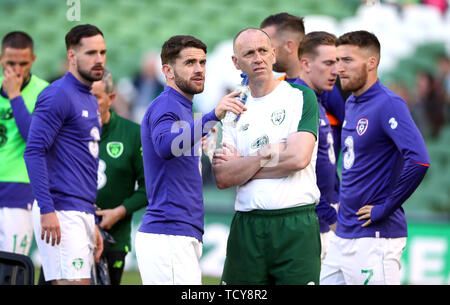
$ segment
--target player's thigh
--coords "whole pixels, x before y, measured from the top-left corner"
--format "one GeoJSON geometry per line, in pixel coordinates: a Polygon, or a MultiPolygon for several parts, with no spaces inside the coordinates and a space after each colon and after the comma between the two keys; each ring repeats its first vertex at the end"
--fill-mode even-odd
{"type": "Polygon", "coordinates": [[[321,260],[320,261],[321,247],[319,226],[317,216],[312,205],[307,205],[294,208],[285,209],[285,213],[272,216],[269,224],[272,229],[272,233],[269,251],[267,251],[269,260],[269,274],[274,279],[274,283],[283,285],[290,284],[304,285],[309,284],[319,284],[321,260]]]}
{"type": "Polygon", "coordinates": [[[406,246],[406,237],[401,238],[394,238],[386,239],[386,243],[383,261],[384,274],[385,274],[384,284],[389,285],[399,285],[401,281],[401,264],[400,260],[404,250],[406,246]]]}
{"type": "Polygon", "coordinates": [[[177,285],[183,284],[192,285],[201,285],[201,271],[199,263],[202,253],[202,243],[198,240],[196,238],[184,236],[170,236],[173,245],[174,243],[176,248],[173,254],[173,267],[174,283],[177,285]]]}
{"type": "Polygon", "coordinates": [[[40,235],[41,229],[39,208],[35,204],[33,207],[33,216],[36,234],[36,241],[38,248],[46,281],[61,280],[70,280],[89,279],[93,262],[95,221],[94,215],[76,211],[56,211],[61,231],[61,241],[59,245],[51,245],[42,240],[40,235]]]}
{"type": "Polygon", "coordinates": [[[230,227],[230,231],[227,242],[226,256],[221,279],[221,283],[229,285],[269,284],[267,265],[265,258],[265,253],[266,249],[265,244],[267,239],[266,237],[267,225],[260,215],[255,215],[249,212],[237,212],[234,216],[230,227]]]}
{"type": "Polygon", "coordinates": [[[8,252],[19,253],[19,254],[28,255],[31,246],[33,235],[32,213],[31,210],[16,208],[9,208],[5,207],[0,209],[0,250],[8,252]]]}
{"type": "Polygon", "coordinates": [[[194,285],[195,284],[201,284],[201,270],[199,264],[199,260],[202,253],[202,245],[199,241],[192,237],[137,232],[135,239],[136,256],[141,277],[143,284],[148,285],[154,285],[161,284],[165,285],[182,284],[194,285]]]}
{"type": "Polygon", "coordinates": [[[320,280],[320,285],[344,285],[346,284],[344,276],[342,269],[342,264],[345,258],[341,252],[341,249],[339,245],[340,239],[334,234],[330,234],[328,242],[328,247],[321,265],[320,280]]]}
{"type": "Polygon", "coordinates": [[[396,238],[392,239],[386,238],[360,238],[356,240],[357,248],[354,263],[350,268],[349,283],[356,285],[373,285],[400,284],[400,259],[404,248],[406,244],[406,238],[396,238]]]}

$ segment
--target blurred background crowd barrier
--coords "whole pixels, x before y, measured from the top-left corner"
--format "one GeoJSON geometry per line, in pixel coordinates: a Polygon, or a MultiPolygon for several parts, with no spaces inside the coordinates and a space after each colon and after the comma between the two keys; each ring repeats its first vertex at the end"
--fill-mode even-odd
{"type": "MultiPolygon", "coordinates": [[[[208,45],[205,91],[194,98],[195,112],[209,112],[222,96],[237,85],[240,78],[231,61],[233,36],[244,27],[259,27],[260,22],[268,15],[283,12],[305,17],[306,32],[325,30],[338,36],[346,32],[363,29],[373,32],[381,41],[381,61],[378,74],[383,82],[407,101],[414,119],[425,138],[431,160],[431,166],[422,184],[404,205],[409,225],[408,245],[403,257],[403,283],[417,283],[450,284],[450,100],[450,16],[449,1],[429,0],[366,1],[352,0],[255,0],[251,1],[229,0],[66,0],[0,0],[0,36],[14,30],[23,30],[33,36],[37,58],[32,72],[50,81],[59,78],[66,70],[64,37],[68,30],[77,24],[93,23],[103,31],[108,48],[107,63],[115,80],[118,97],[112,106],[118,113],[139,123],[148,105],[163,89],[164,79],[160,70],[159,52],[163,42],[173,35],[186,34],[196,36],[208,45]]],[[[205,219],[204,253],[202,259],[202,267],[205,275],[220,277],[222,269],[229,226],[233,212],[234,189],[219,191],[215,186],[207,159],[203,158],[204,191],[206,212],[205,219]]],[[[127,270],[137,269],[134,252],[127,256],[127,270]]],[[[143,210],[134,216],[133,235],[139,223],[143,210]]],[[[39,257],[34,247],[32,258],[39,265],[39,257]]]]}

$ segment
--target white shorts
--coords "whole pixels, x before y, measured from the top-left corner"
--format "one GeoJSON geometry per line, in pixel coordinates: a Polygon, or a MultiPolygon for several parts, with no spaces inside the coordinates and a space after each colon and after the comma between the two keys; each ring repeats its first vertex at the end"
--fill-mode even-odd
{"type": "Polygon", "coordinates": [[[329,246],[329,242],[332,235],[335,235],[333,231],[331,229],[330,231],[322,233],[320,233],[321,245],[321,261],[325,260],[324,259],[329,246]]]}
{"type": "Polygon", "coordinates": [[[30,210],[19,208],[14,208],[2,207],[0,210],[0,249],[1,251],[17,253],[19,254],[28,255],[32,243],[33,233],[32,213],[30,208],[30,210]]]}
{"type": "Polygon", "coordinates": [[[201,285],[201,270],[199,264],[199,260],[202,254],[202,243],[194,237],[137,232],[135,239],[136,256],[143,285],[201,285]]]}
{"type": "Polygon", "coordinates": [[[406,237],[400,238],[370,238],[344,239],[334,235],[330,237],[330,243],[325,258],[322,263],[320,278],[320,285],[400,285],[400,259],[406,244],[406,237]]]}
{"type": "Polygon", "coordinates": [[[39,252],[46,281],[59,280],[73,280],[91,278],[91,268],[93,264],[95,219],[93,214],[76,211],[56,211],[61,230],[61,244],[52,246],[51,243],[47,243],[41,237],[40,210],[35,200],[33,207],[33,220],[35,232],[35,238],[39,252]]]}

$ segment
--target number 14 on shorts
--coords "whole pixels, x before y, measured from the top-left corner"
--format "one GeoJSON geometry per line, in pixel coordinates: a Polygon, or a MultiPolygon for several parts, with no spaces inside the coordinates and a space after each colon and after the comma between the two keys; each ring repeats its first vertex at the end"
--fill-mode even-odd
{"type": "Polygon", "coordinates": [[[26,251],[28,247],[28,244],[27,235],[25,234],[21,241],[19,245],[17,245],[18,240],[17,239],[18,235],[14,233],[13,238],[14,239],[13,246],[13,253],[17,253],[27,255],[26,251]],[[18,248],[22,249],[20,250],[16,249],[18,248]],[[18,246],[20,247],[17,247],[18,246]]]}

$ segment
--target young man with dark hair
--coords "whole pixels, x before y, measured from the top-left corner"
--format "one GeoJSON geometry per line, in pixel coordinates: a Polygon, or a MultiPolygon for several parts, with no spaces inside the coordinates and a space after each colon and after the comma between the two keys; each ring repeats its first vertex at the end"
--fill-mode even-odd
{"type": "Polygon", "coordinates": [[[34,199],[23,156],[25,150],[29,127],[37,98],[44,88],[48,86],[48,82],[31,73],[31,69],[35,59],[33,39],[27,34],[19,31],[7,33],[2,40],[0,60],[3,70],[4,76],[0,78],[1,87],[0,92],[0,217],[0,250],[28,255],[32,241],[33,231],[31,212],[32,203],[34,199]]]}
{"type": "Polygon", "coordinates": [[[342,134],[343,150],[343,167],[336,235],[331,237],[329,248],[322,265],[321,276],[321,284],[400,284],[400,258],[406,245],[407,229],[406,220],[402,205],[420,184],[429,166],[429,158],[423,138],[413,121],[405,101],[382,84],[378,79],[377,70],[380,59],[380,44],[376,36],[366,31],[357,31],[344,34],[336,41],[337,53],[338,71],[343,89],[352,92],[352,96],[347,100],[342,134]]]}
{"type": "Polygon", "coordinates": [[[217,122],[225,116],[226,111],[231,111],[239,115],[247,108],[235,98],[240,92],[232,92],[221,99],[215,109],[194,121],[192,110],[192,100],[195,94],[203,92],[206,69],[206,45],[193,36],[178,35],[172,37],[164,43],[161,51],[162,71],[166,78],[166,88],[148,107],[141,126],[141,133],[146,189],[149,203],[136,236],[135,246],[139,269],[143,284],[201,284],[201,271],[199,265],[202,249],[202,239],[204,227],[204,210],[202,188],[202,180],[200,170],[201,140],[217,122]]]}
{"type": "Polygon", "coordinates": [[[276,62],[273,68],[274,72],[281,72],[286,73],[285,81],[295,80],[299,75],[301,67],[298,58],[298,48],[300,43],[305,35],[304,21],[303,18],[291,15],[287,13],[278,13],[280,14],[271,15],[264,19],[260,26],[261,29],[268,34],[272,41],[273,46],[276,50],[276,62]]]}
{"type": "Polygon", "coordinates": [[[213,159],[213,168],[217,185],[220,189],[236,187],[235,213],[230,229],[227,245],[227,250],[222,279],[222,284],[266,284],[318,284],[320,269],[320,240],[318,220],[314,208],[319,199],[320,193],[316,184],[315,165],[317,154],[318,107],[316,98],[312,90],[304,86],[290,84],[273,78],[272,68],[275,61],[275,51],[267,34],[260,29],[248,28],[236,35],[232,60],[236,68],[248,76],[250,91],[246,104],[248,109],[235,124],[224,124],[222,148],[215,151],[213,159]]]}
{"type": "Polygon", "coordinates": [[[57,284],[89,284],[93,259],[98,260],[103,249],[102,238],[95,223],[95,203],[97,192],[97,176],[100,133],[100,117],[97,100],[90,92],[92,82],[102,79],[106,55],[105,41],[100,30],[93,25],[78,25],[66,34],[67,48],[67,56],[70,70],[60,79],[54,82],[42,92],[38,99],[29,132],[27,145],[24,156],[36,200],[33,205],[33,219],[36,241],[42,262],[45,280],[57,284]]]}

